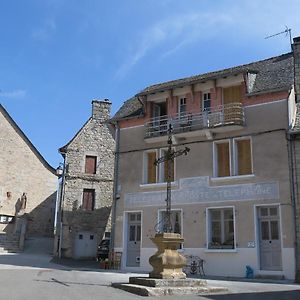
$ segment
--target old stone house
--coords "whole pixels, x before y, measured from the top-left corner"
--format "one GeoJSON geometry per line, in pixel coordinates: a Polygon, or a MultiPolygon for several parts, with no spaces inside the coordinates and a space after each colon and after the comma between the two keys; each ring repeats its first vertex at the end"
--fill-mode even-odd
{"type": "Polygon", "coordinates": [[[57,184],[57,177],[55,171],[46,161],[14,121],[1,104],[0,107],[0,247],[10,250],[18,250],[19,246],[23,246],[24,237],[53,237],[53,226],[57,184]]]}
{"type": "Polygon", "coordinates": [[[207,275],[231,276],[244,277],[247,265],[253,269],[255,277],[295,278],[295,269],[299,262],[299,255],[294,255],[300,250],[296,246],[294,217],[295,213],[290,180],[290,153],[286,134],[295,122],[294,67],[299,71],[299,60],[294,59],[295,53],[288,53],[278,56],[231,68],[157,84],[148,87],[124,103],[112,120],[117,128],[117,170],[115,180],[118,187],[116,202],[114,237],[114,250],[123,252],[122,269],[129,271],[150,271],[149,258],[156,250],[150,238],[158,231],[163,231],[166,218],[166,163],[154,164],[155,160],[166,154],[169,124],[172,126],[174,150],[190,147],[188,155],[176,158],[170,166],[172,177],[172,228],[183,235],[184,241],[180,250],[184,255],[196,255],[205,260],[204,268],[207,275]]]}
{"type": "Polygon", "coordinates": [[[56,255],[64,257],[83,258],[95,257],[97,246],[104,236],[106,232],[110,232],[110,217],[113,189],[114,157],[115,144],[113,136],[113,131],[108,121],[110,114],[111,103],[107,100],[99,101],[94,100],[92,103],[92,115],[84,125],[68,144],[59,149],[64,159],[64,172],[62,177],[60,202],[58,205],[58,211],[56,243],[56,255]]]}

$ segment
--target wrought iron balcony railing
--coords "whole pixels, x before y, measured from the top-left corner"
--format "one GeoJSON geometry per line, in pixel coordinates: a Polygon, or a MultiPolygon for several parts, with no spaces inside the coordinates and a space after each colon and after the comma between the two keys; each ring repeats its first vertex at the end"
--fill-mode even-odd
{"type": "Polygon", "coordinates": [[[211,129],[227,125],[235,125],[244,126],[244,112],[243,107],[241,103],[229,103],[231,104],[222,105],[210,108],[203,112],[197,112],[195,113],[191,112],[183,114],[178,114],[171,116],[166,115],[150,119],[149,121],[145,123],[145,138],[149,138],[162,136],[167,135],[168,128],[169,124],[172,124],[174,134],[183,132],[200,130],[207,129],[211,129]]]}

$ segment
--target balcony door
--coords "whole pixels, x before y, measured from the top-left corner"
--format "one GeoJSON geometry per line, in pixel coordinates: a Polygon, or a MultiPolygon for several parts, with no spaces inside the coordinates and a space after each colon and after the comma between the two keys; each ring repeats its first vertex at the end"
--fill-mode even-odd
{"type": "Polygon", "coordinates": [[[167,106],[165,100],[164,102],[155,103],[154,102],[152,111],[153,129],[154,131],[161,132],[167,130],[167,106]]]}
{"type": "Polygon", "coordinates": [[[238,103],[240,104],[242,100],[241,88],[240,84],[239,86],[234,86],[226,88],[223,88],[223,95],[224,115],[224,121],[227,122],[234,121],[238,112],[239,115],[240,111],[240,110],[239,106],[235,107],[234,103],[238,103]]]}

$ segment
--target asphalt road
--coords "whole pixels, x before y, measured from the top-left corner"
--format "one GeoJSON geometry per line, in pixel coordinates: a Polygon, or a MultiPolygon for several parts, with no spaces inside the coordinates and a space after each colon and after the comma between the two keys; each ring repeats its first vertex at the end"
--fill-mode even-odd
{"type": "MultiPolygon", "coordinates": [[[[15,300],[44,300],[53,299],[62,300],[73,299],[97,300],[106,299],[110,300],[119,299],[126,300],[143,299],[144,297],[135,295],[110,287],[111,282],[127,282],[130,276],[137,276],[142,274],[123,273],[103,270],[93,268],[82,263],[73,264],[69,261],[63,265],[52,263],[49,255],[23,253],[23,254],[0,255],[0,280],[1,284],[0,299],[15,300]]],[[[259,300],[261,299],[266,300],[270,299],[275,300],[300,300],[300,285],[295,285],[291,283],[282,284],[249,282],[230,281],[208,280],[208,284],[212,286],[225,286],[230,290],[225,293],[210,295],[168,296],[163,299],[181,300],[185,299],[190,300],[195,300],[210,299],[215,300],[240,299],[245,300],[252,299],[259,300]]],[[[148,297],[148,299],[158,299],[153,297],[148,297]]]]}

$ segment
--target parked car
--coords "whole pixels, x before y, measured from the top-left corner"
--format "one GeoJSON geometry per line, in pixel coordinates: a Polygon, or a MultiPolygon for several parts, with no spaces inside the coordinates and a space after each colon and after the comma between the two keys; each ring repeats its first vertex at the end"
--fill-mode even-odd
{"type": "Polygon", "coordinates": [[[98,246],[97,251],[97,261],[108,259],[110,244],[110,239],[103,239],[98,246]]]}

